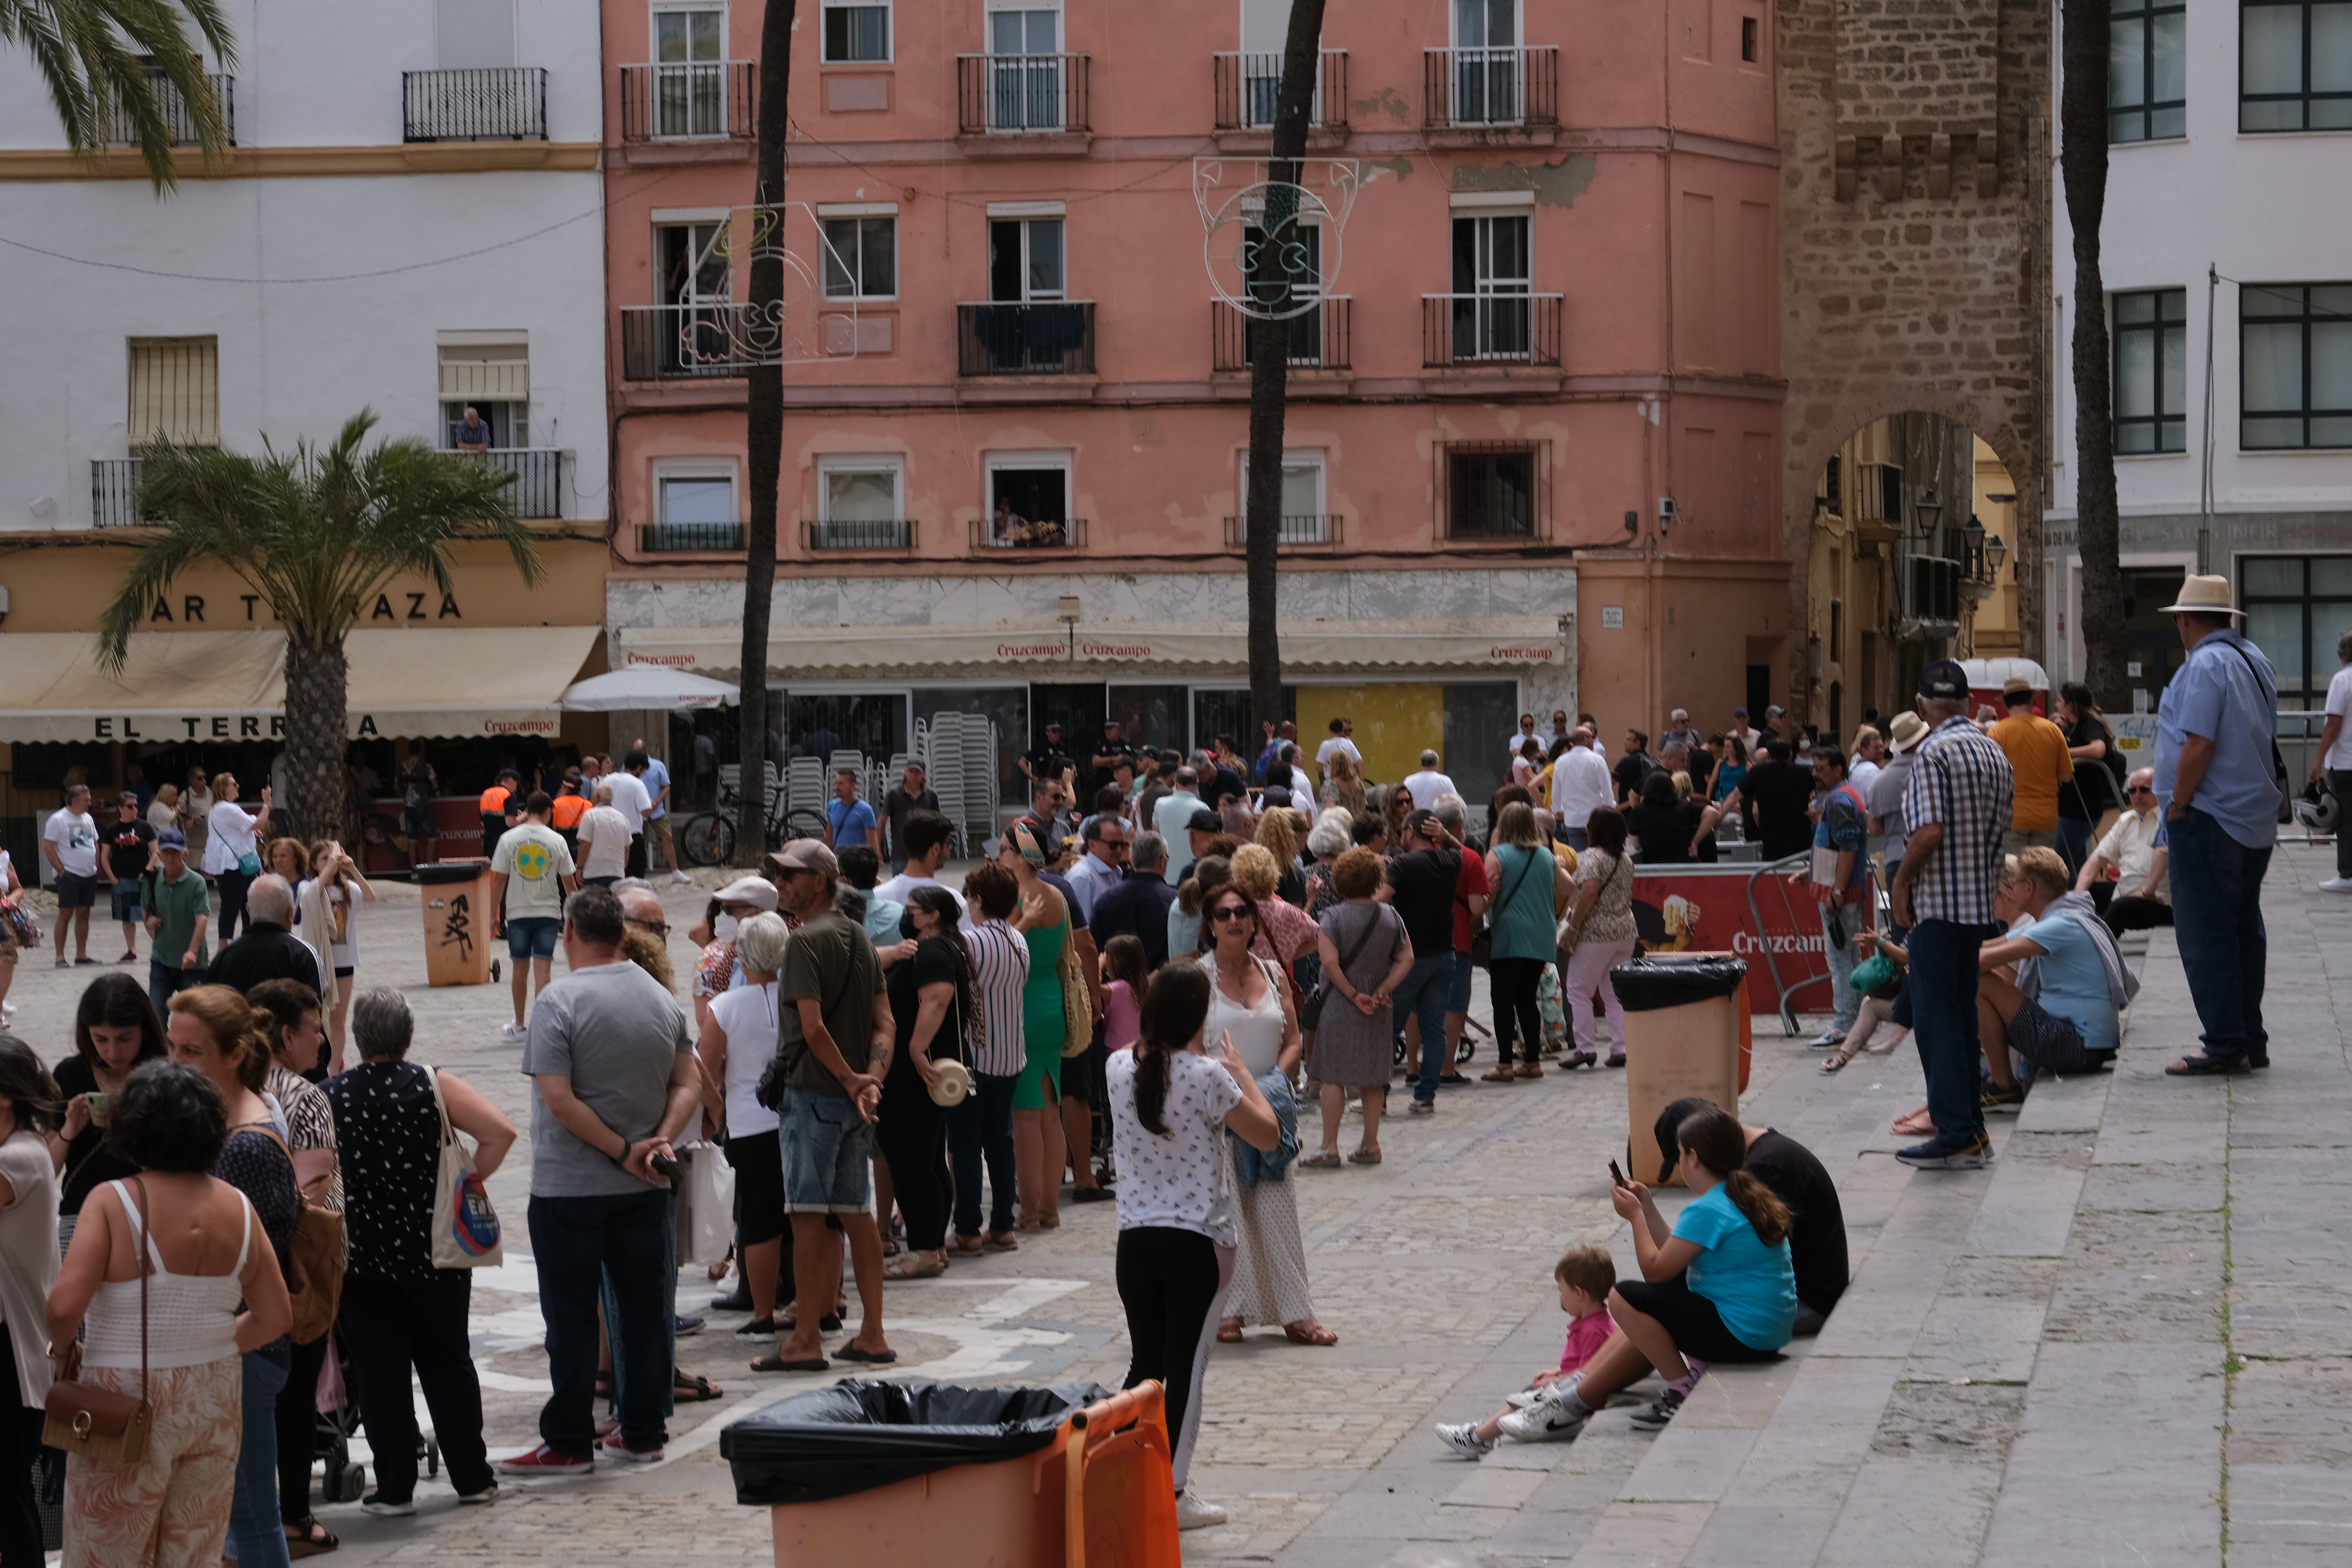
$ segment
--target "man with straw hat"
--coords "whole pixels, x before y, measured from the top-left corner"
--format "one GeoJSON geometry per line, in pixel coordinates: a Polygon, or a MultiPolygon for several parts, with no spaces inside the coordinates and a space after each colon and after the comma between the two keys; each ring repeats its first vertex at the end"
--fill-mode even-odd
{"type": "Polygon", "coordinates": [[[2276,677],[2270,660],[2237,629],[2229,580],[2221,575],[2191,575],[2168,606],[2189,658],[2165,691],[2159,710],[2155,786],[2165,821],[2158,842],[2168,848],[2179,950],[2202,1030],[2203,1049],[2167,1067],[2169,1076],[2230,1075],[2269,1065],[2262,1010],[2266,963],[2266,937],[2259,902],[2284,799],[2275,751],[2276,677]]]}

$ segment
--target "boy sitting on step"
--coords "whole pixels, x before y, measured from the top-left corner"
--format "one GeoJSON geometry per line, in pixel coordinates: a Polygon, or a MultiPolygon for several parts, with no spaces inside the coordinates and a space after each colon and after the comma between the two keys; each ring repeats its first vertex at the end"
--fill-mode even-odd
{"type": "Polygon", "coordinates": [[[1457,1453],[1475,1460],[1492,1449],[1500,1436],[1507,1436],[1520,1441],[1544,1441],[1549,1438],[1548,1424],[1527,1414],[1544,1402],[1545,1391],[1553,1385],[1573,1384],[1586,1363],[1610,1338],[1616,1327],[1603,1305],[1617,1281],[1612,1259],[1607,1250],[1590,1245],[1572,1247],[1559,1261],[1554,1271],[1561,1308],[1571,1318],[1559,1367],[1538,1372],[1527,1388],[1509,1396],[1504,1408],[1481,1423],[1437,1424],[1437,1436],[1457,1453]]]}

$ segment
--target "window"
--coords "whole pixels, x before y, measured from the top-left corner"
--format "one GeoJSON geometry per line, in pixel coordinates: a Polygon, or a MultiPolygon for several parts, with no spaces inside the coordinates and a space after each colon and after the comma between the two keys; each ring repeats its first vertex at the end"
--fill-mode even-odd
{"type": "Polygon", "coordinates": [[[1454,216],[1452,236],[1452,353],[1456,361],[1485,358],[1526,359],[1532,352],[1530,216],[1526,215],[1454,216]]]}
{"type": "Polygon", "coordinates": [[[2242,0],[2241,70],[2241,131],[2252,132],[2352,129],[2352,5],[2340,0],[2242,0]]]}
{"type": "Polygon", "coordinates": [[[1058,216],[1011,220],[992,219],[990,224],[990,299],[1001,302],[1065,300],[1066,293],[1065,264],[1065,220],[1058,216]]]}
{"type": "Polygon", "coordinates": [[[2352,284],[2275,285],[2242,286],[2242,448],[2249,449],[2352,447],[2352,284]]]}
{"type": "Polygon", "coordinates": [[[128,440],[134,450],[159,437],[182,445],[217,446],[219,442],[217,339],[209,337],[130,339],[128,440]]]}
{"type": "Polygon", "coordinates": [[[529,350],[526,333],[457,330],[438,334],[439,391],[444,447],[481,446],[484,434],[494,449],[529,447],[529,350]],[[478,425],[469,430],[464,417],[468,407],[475,409],[478,425]]]}
{"type": "Polygon", "coordinates": [[[987,459],[989,517],[984,533],[988,545],[998,548],[1034,548],[1065,545],[1073,541],[1070,515],[1071,467],[1068,453],[1031,452],[991,454],[987,459]]]}
{"type": "Polygon", "coordinates": [[[1543,532],[1542,494],[1546,451],[1541,442],[1464,442],[1442,446],[1437,449],[1444,514],[1442,536],[1460,540],[1504,540],[1537,538],[1543,532]]]}
{"type": "Polygon", "coordinates": [[[825,244],[824,261],[824,294],[829,299],[894,299],[896,295],[896,216],[823,217],[825,244]]]}
{"type": "Polygon", "coordinates": [[[992,8],[987,15],[988,86],[988,128],[992,131],[1060,130],[1065,124],[1065,62],[1061,54],[1061,11],[1056,8],[992,8]]]}
{"type": "Polygon", "coordinates": [[[722,458],[666,459],[656,464],[654,478],[655,523],[640,531],[641,547],[647,552],[734,552],[745,548],[745,529],[739,513],[733,461],[722,458]]]}
{"type": "Polygon", "coordinates": [[[655,237],[659,310],[654,314],[653,349],[657,376],[739,375],[744,373],[734,351],[731,314],[728,306],[732,292],[728,257],[720,241],[726,224],[716,220],[656,224],[655,237]]]}
{"type": "Polygon", "coordinates": [[[719,9],[659,9],[653,14],[654,31],[655,134],[663,138],[725,135],[728,125],[725,100],[725,13],[719,9]]]}
{"type": "Polygon", "coordinates": [[[2174,453],[2185,451],[2186,291],[2182,289],[2115,294],[2113,303],[2115,450],[2119,454],[2174,453]]]}
{"type": "Polygon", "coordinates": [[[2109,78],[2109,140],[2114,144],[2185,136],[2185,4],[2178,0],[2113,0],[2109,78]]]}
{"type": "Polygon", "coordinates": [[[1747,63],[1757,63],[1760,58],[1759,20],[1753,16],[1744,16],[1741,22],[1741,60],[1747,63]]]}
{"type": "Polygon", "coordinates": [[[2330,679],[2339,667],[2334,656],[2337,637],[2352,626],[2352,556],[2243,557],[2239,563],[2245,635],[2270,657],[2277,671],[2280,710],[2322,709],[2330,679]]]}
{"type": "Polygon", "coordinates": [[[889,4],[844,4],[827,0],[823,8],[823,59],[826,62],[887,62],[892,58],[890,29],[891,9],[889,4]]]}
{"type": "Polygon", "coordinates": [[[1516,0],[1454,0],[1454,56],[1452,113],[1460,124],[1512,123],[1522,116],[1522,61],[1516,0]]]}
{"type": "Polygon", "coordinates": [[[819,549],[861,549],[904,548],[908,543],[903,500],[903,461],[895,456],[845,456],[818,458],[819,519],[810,542],[819,549]]]}
{"type": "MultiPolygon", "coordinates": [[[[1320,449],[1286,451],[1283,458],[1278,539],[1281,543],[1325,543],[1328,521],[1325,496],[1326,457],[1320,449]]],[[[1238,472],[1238,537],[1246,538],[1249,483],[1249,458],[1245,451],[1240,455],[1238,472]]]]}

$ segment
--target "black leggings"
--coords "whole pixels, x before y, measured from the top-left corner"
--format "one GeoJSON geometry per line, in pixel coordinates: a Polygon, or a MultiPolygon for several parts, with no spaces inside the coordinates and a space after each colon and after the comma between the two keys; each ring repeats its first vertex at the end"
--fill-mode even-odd
{"type": "Polygon", "coordinates": [[[876,1128],[877,1145],[887,1164],[896,1201],[906,1218],[908,1249],[914,1252],[932,1252],[944,1247],[949,1214],[949,1176],[946,1160],[946,1110],[932,1100],[910,1064],[893,1071],[887,1084],[876,1128]]]}
{"type": "Polygon", "coordinates": [[[1525,1065],[1538,1066],[1542,1037],[1538,999],[1541,977],[1546,963],[1543,959],[1495,957],[1488,961],[1497,1065],[1505,1068],[1512,1064],[1515,1018],[1525,1065]]]}
{"type": "Polygon", "coordinates": [[[1231,1277],[1234,1258],[1196,1231],[1153,1226],[1120,1230],[1117,1248],[1116,1280],[1128,1321],[1133,1357],[1122,1387],[1133,1387],[1149,1378],[1161,1382],[1165,1392],[1165,1419],[1171,1444],[1175,1489],[1184,1490],[1200,1417],[1198,1391],[1213,1341],[1217,1310],[1231,1277]]]}
{"type": "Polygon", "coordinates": [[[247,896],[252,879],[234,868],[215,873],[215,879],[220,900],[220,918],[215,939],[215,952],[235,937],[239,922],[245,920],[247,896]]]}
{"type": "Polygon", "coordinates": [[[39,1447],[42,1411],[24,1405],[8,1325],[0,1322],[0,1568],[41,1568],[44,1559],[41,1524],[36,1507],[32,1467],[39,1447]]]}
{"type": "Polygon", "coordinates": [[[275,1407],[279,1475],[278,1496],[282,1521],[294,1524],[307,1520],[310,1513],[311,1468],[315,1451],[317,1421],[316,1394],[320,1372],[332,1335],[327,1334],[310,1343],[292,1345],[289,1378],[279,1392],[275,1407]]]}

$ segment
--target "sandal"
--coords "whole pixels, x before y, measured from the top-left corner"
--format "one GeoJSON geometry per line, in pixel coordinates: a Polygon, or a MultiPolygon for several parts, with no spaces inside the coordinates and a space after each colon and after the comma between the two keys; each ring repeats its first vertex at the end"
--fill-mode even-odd
{"type": "Polygon", "coordinates": [[[749,1363],[751,1370],[757,1373],[822,1373],[831,1370],[831,1362],[823,1355],[808,1359],[785,1360],[772,1352],[758,1358],[749,1363]]]}
{"type": "Polygon", "coordinates": [[[1822,1074],[1832,1074],[1840,1071],[1852,1063],[1858,1052],[1849,1045],[1842,1044],[1830,1058],[1824,1060],[1820,1069],[1822,1074]]]}
{"type": "Polygon", "coordinates": [[[1313,1320],[1307,1320],[1306,1327],[1299,1323],[1286,1324],[1283,1330],[1290,1343],[1305,1346],[1332,1346],[1339,1342],[1338,1334],[1313,1320]]]}
{"type": "Polygon", "coordinates": [[[883,1277],[888,1280],[911,1280],[936,1278],[947,1273],[948,1265],[944,1257],[926,1262],[919,1253],[908,1252],[884,1268],[883,1277]]]}
{"type": "Polygon", "coordinates": [[[947,1244],[949,1251],[963,1254],[978,1254],[986,1250],[986,1244],[979,1235],[967,1236],[959,1234],[949,1238],[947,1244]]]}
{"type": "Polygon", "coordinates": [[[673,1403],[698,1403],[717,1400],[722,1396],[723,1390],[706,1376],[681,1372],[674,1372],[673,1403]]]}
{"type": "Polygon", "coordinates": [[[1529,1063],[1522,1066],[1517,1069],[1517,1076],[1520,1080],[1539,1079],[1545,1077],[1543,1069],[1539,1063],[1529,1063]]]}
{"type": "Polygon", "coordinates": [[[1243,1342],[1243,1328],[1238,1321],[1220,1321],[1215,1337],[1220,1343],[1239,1343],[1243,1342]]]}
{"type": "Polygon", "coordinates": [[[1370,1166],[1381,1164],[1382,1156],[1380,1149],[1360,1147],[1348,1156],[1348,1162],[1352,1164],[1370,1166]]]}
{"type": "Polygon", "coordinates": [[[1300,1169],[1334,1170],[1341,1168],[1344,1162],[1336,1150],[1324,1150],[1311,1156],[1300,1159],[1297,1163],[1300,1169]]]}
{"type": "Polygon", "coordinates": [[[335,1551],[340,1545],[339,1537],[328,1531],[312,1516],[307,1514],[299,1520],[287,1522],[284,1527],[289,1532],[287,1539],[289,1556],[296,1560],[335,1551]]]}
{"type": "Polygon", "coordinates": [[[1480,1075],[1478,1080],[1486,1082],[1509,1083],[1517,1081],[1519,1074],[1512,1068],[1507,1065],[1498,1067],[1480,1075]]]}

